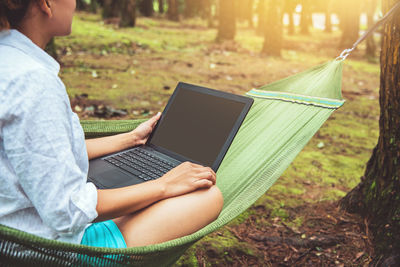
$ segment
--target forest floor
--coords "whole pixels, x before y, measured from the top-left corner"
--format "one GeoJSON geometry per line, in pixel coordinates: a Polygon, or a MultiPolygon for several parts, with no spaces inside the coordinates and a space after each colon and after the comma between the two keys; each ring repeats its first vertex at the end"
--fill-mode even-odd
{"type": "MultiPolygon", "coordinates": [[[[168,21],[162,18],[139,18],[135,28],[119,29],[113,24],[104,23],[97,14],[78,13],[74,21],[72,36],[56,39],[62,69],[61,75],[71,99],[72,107],[82,119],[124,119],[147,118],[163,108],[179,80],[225,91],[242,94],[249,90],[305,70],[333,59],[341,52],[337,48],[341,32],[325,33],[314,29],[309,36],[300,35],[285,36],[282,57],[268,57],[260,54],[263,38],[245,25],[240,25],[235,42],[215,43],[216,30],[207,27],[205,22],[195,19],[178,23],[168,21]]],[[[363,57],[364,49],[362,45],[344,64],[343,75],[343,94],[346,104],[332,115],[276,183],[255,204],[227,226],[199,241],[187,251],[177,264],[185,266],[367,266],[373,254],[367,223],[356,216],[344,212],[338,208],[338,201],[359,182],[378,136],[379,102],[379,68],[378,59],[371,63],[363,57]]]]}

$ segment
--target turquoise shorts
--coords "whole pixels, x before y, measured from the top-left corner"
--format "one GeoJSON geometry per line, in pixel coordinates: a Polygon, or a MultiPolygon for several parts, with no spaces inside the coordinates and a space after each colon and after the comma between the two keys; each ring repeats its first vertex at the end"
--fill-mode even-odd
{"type": "Polygon", "coordinates": [[[122,234],[116,224],[111,220],[100,222],[91,224],[85,231],[81,243],[83,245],[92,246],[96,247],[119,248],[127,248],[125,241],[122,234]]]}

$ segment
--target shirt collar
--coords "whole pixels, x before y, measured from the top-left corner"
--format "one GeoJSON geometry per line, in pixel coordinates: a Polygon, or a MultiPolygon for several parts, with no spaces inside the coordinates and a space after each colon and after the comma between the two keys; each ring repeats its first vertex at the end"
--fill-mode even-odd
{"type": "Polygon", "coordinates": [[[59,63],[55,60],[42,49],[31,41],[28,37],[18,31],[18,30],[12,29],[10,30],[0,31],[0,44],[10,46],[15,48],[21,51],[32,58],[39,63],[45,68],[51,72],[53,72],[58,75],[60,68],[59,63]]]}

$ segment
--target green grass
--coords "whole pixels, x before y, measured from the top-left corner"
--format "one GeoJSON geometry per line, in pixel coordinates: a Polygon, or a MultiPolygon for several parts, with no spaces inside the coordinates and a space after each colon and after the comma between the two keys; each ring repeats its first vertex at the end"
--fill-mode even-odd
{"type": "Polygon", "coordinates": [[[353,69],[358,72],[364,73],[368,73],[374,75],[379,75],[381,69],[377,68],[377,64],[363,61],[348,61],[348,65],[353,69]]]}
{"type": "MultiPolygon", "coordinates": [[[[138,22],[137,26],[133,28],[126,28],[118,29],[115,24],[105,24],[98,15],[83,13],[77,15],[74,19],[72,26],[72,35],[60,39],[64,47],[68,47],[74,51],[89,51],[92,53],[104,55],[110,53],[134,53],[136,47],[148,49],[160,52],[163,51],[180,51],[183,49],[193,50],[193,44],[196,44],[196,49],[200,49],[203,47],[198,45],[199,42],[209,42],[214,38],[212,31],[204,28],[201,35],[189,28],[181,28],[180,23],[146,18],[141,18],[138,22]]],[[[200,26],[197,21],[193,21],[194,25],[200,26]]]]}

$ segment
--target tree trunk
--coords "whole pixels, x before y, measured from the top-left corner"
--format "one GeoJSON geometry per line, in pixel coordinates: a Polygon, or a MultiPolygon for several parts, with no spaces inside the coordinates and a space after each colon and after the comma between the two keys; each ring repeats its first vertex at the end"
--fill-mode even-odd
{"type": "Polygon", "coordinates": [[[259,0],[257,7],[258,21],[257,30],[257,34],[264,35],[265,31],[266,24],[267,8],[267,0],[259,0]]]}
{"type": "Polygon", "coordinates": [[[164,0],[158,0],[158,12],[161,14],[165,13],[164,12],[164,0]]]}
{"type": "Polygon", "coordinates": [[[294,18],[294,17],[293,13],[288,13],[288,18],[289,22],[288,27],[288,34],[290,35],[294,35],[295,33],[294,18]]]}
{"type": "Polygon", "coordinates": [[[358,0],[354,0],[350,1],[345,1],[346,7],[341,10],[340,19],[340,26],[342,31],[342,35],[340,43],[339,48],[343,49],[352,47],[352,44],[358,39],[359,35],[360,22],[361,4],[358,0]]]}
{"type": "Polygon", "coordinates": [[[293,35],[295,33],[295,29],[293,13],[294,13],[297,3],[293,0],[285,0],[284,3],[284,14],[285,12],[288,16],[289,23],[288,26],[288,33],[289,35],[293,35]]]}
{"type": "Polygon", "coordinates": [[[254,18],[254,0],[249,0],[249,5],[247,11],[246,18],[248,22],[249,27],[254,27],[253,16],[254,18]]]}
{"type": "Polygon", "coordinates": [[[267,23],[268,27],[265,28],[264,43],[262,53],[267,55],[274,56],[281,56],[282,40],[282,7],[281,0],[269,0],[268,3],[267,19],[267,23]]]}
{"type": "Polygon", "coordinates": [[[218,30],[217,41],[230,40],[234,40],[236,32],[236,21],[235,2],[237,1],[227,0],[220,0],[219,3],[220,3],[219,12],[219,21],[218,30]]]}
{"type": "Polygon", "coordinates": [[[121,27],[134,27],[136,22],[136,0],[117,0],[120,1],[122,5],[121,12],[121,17],[119,25],[121,27]]]}
{"type": "MultiPolygon", "coordinates": [[[[400,131],[399,127],[400,123],[400,16],[395,15],[385,24],[382,43],[381,60],[380,95],[380,102],[379,137],[378,142],[367,165],[365,173],[360,184],[347,195],[341,202],[342,207],[349,211],[358,213],[368,220],[370,231],[373,235],[376,257],[378,259],[400,251],[400,140],[400,131]]],[[[385,14],[399,0],[382,0],[382,9],[385,14]]]]}
{"type": "Polygon", "coordinates": [[[76,10],[86,10],[87,8],[87,4],[82,0],[77,0],[76,3],[76,10]]]}
{"type": "Polygon", "coordinates": [[[175,21],[179,21],[178,4],[178,0],[168,0],[168,19],[171,20],[175,21]]]}
{"type": "MultiPolygon", "coordinates": [[[[374,15],[377,7],[378,1],[376,0],[367,0],[367,14],[368,28],[372,27],[374,24],[374,15]]],[[[375,56],[376,46],[373,34],[371,36],[367,38],[366,43],[366,57],[369,58],[374,58],[375,56]]]]}
{"type": "Polygon", "coordinates": [[[237,19],[241,20],[242,21],[247,21],[249,26],[252,27],[253,27],[253,4],[254,4],[253,0],[240,0],[236,2],[237,4],[237,19]]]}
{"type": "Polygon", "coordinates": [[[99,4],[97,0],[91,0],[90,3],[90,12],[95,13],[97,13],[97,9],[99,4]]]}
{"type": "Polygon", "coordinates": [[[184,12],[184,16],[188,18],[190,17],[194,17],[198,12],[199,8],[199,3],[201,3],[197,0],[185,0],[184,12]]]}
{"type": "Polygon", "coordinates": [[[150,17],[153,16],[154,11],[153,0],[142,0],[140,3],[140,11],[142,15],[146,17],[150,17]]]}
{"type": "Polygon", "coordinates": [[[310,33],[309,30],[309,28],[312,23],[312,19],[311,4],[310,0],[302,0],[301,3],[302,7],[300,23],[300,32],[307,35],[310,33]]]}
{"type": "Polygon", "coordinates": [[[210,0],[201,0],[201,8],[200,6],[201,14],[202,18],[206,20],[209,28],[215,27],[214,26],[214,20],[212,12],[212,1],[210,0]]]}
{"type": "Polygon", "coordinates": [[[332,32],[331,14],[329,10],[327,10],[325,14],[325,32],[330,33],[332,32]]]}
{"type": "Polygon", "coordinates": [[[103,19],[119,17],[120,13],[120,7],[119,5],[124,1],[118,0],[104,0],[103,6],[103,10],[102,15],[103,19]]]}

